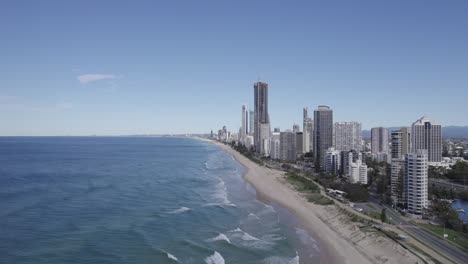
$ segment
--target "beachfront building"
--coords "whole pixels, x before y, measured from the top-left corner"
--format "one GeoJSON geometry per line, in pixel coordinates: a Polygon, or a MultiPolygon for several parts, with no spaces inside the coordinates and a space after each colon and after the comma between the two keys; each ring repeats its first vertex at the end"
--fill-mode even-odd
{"type": "Polygon", "coordinates": [[[292,162],[296,160],[296,133],[295,133],[290,130],[287,130],[283,132],[280,132],[280,158],[283,162],[284,161],[292,162]]]}
{"type": "Polygon", "coordinates": [[[250,110],[249,113],[249,135],[254,136],[254,126],[255,128],[254,122],[255,118],[254,117],[254,111],[250,110]]]}
{"type": "Polygon", "coordinates": [[[332,147],[330,147],[325,154],[325,159],[326,161],[325,166],[325,170],[326,172],[334,175],[338,175],[339,174],[340,166],[340,152],[336,150],[332,147]]]}
{"type": "Polygon", "coordinates": [[[299,156],[303,154],[303,132],[296,132],[296,156],[299,156]]]}
{"type": "Polygon", "coordinates": [[[270,158],[274,160],[279,160],[280,158],[280,132],[278,131],[276,131],[272,133],[270,144],[270,158]]]}
{"type": "Polygon", "coordinates": [[[252,150],[254,147],[254,140],[253,136],[249,135],[247,135],[246,138],[245,143],[245,147],[250,150],[252,150]]]}
{"type": "Polygon", "coordinates": [[[336,150],[341,151],[349,151],[354,150],[358,152],[362,150],[362,135],[361,123],[352,121],[353,122],[336,122],[334,125],[334,146],[336,150]]]}
{"type": "Polygon", "coordinates": [[[303,109],[303,153],[307,153],[311,151],[312,151],[313,137],[313,122],[311,118],[309,118],[308,113],[308,108],[306,107],[304,108],[303,109]]]}
{"type": "Polygon", "coordinates": [[[239,142],[243,145],[245,145],[245,138],[247,134],[247,119],[246,106],[244,105],[242,105],[241,122],[241,127],[239,133],[240,139],[239,137],[239,142]]]}
{"type": "Polygon", "coordinates": [[[325,169],[325,155],[327,151],[333,144],[333,112],[330,107],[321,105],[314,112],[314,137],[313,141],[314,145],[313,149],[314,151],[314,157],[316,164],[316,168],[325,169]]]}
{"type": "Polygon", "coordinates": [[[254,135],[255,151],[259,154],[265,156],[269,155],[270,129],[269,115],[268,110],[268,84],[261,82],[256,82],[254,85],[254,135]]]}
{"type": "Polygon", "coordinates": [[[427,150],[428,160],[430,162],[440,162],[442,159],[442,136],[441,125],[436,123],[430,119],[426,117],[422,117],[412,124],[412,146],[414,151],[422,149],[427,150]]]}
{"type": "Polygon", "coordinates": [[[419,218],[423,215],[423,211],[428,205],[428,157],[427,150],[418,149],[414,153],[410,153],[405,156],[405,175],[404,184],[405,196],[407,211],[410,215],[419,218]]]}

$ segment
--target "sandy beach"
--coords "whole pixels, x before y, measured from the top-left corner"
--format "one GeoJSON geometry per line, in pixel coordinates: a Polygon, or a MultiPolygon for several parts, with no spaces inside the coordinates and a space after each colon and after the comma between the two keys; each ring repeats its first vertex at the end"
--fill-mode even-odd
{"type": "Polygon", "coordinates": [[[245,167],[244,179],[255,188],[259,197],[277,203],[286,208],[296,215],[306,229],[320,241],[322,254],[321,263],[347,263],[351,264],[360,263],[423,263],[419,258],[390,239],[375,232],[365,232],[360,229],[357,223],[349,222],[349,217],[339,212],[335,205],[323,206],[313,204],[309,202],[289,185],[285,180],[282,171],[274,170],[256,164],[228,146],[214,141],[209,142],[213,142],[229,153],[241,164],[245,167]]]}

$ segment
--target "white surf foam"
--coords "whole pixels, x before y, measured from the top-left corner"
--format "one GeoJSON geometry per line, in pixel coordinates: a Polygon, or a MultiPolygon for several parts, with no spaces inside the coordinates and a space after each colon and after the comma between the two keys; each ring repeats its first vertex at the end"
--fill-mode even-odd
{"type": "Polygon", "coordinates": [[[299,257],[296,251],[296,256],[293,258],[292,259],[289,257],[275,256],[269,257],[263,260],[262,262],[266,264],[300,264],[299,259],[299,257]]]}
{"type": "Polygon", "coordinates": [[[178,261],[178,259],[173,255],[169,253],[166,253],[168,258],[174,260],[174,261],[178,261]]]}
{"type": "Polygon", "coordinates": [[[230,244],[231,244],[231,242],[227,236],[225,234],[219,233],[219,235],[213,238],[206,240],[209,242],[211,242],[223,240],[230,244]]]}
{"type": "Polygon", "coordinates": [[[213,255],[209,256],[204,259],[206,264],[225,264],[225,261],[221,254],[216,251],[215,251],[213,255]]]}
{"type": "Polygon", "coordinates": [[[261,240],[253,236],[239,228],[237,228],[228,232],[239,233],[243,234],[239,237],[243,240],[246,241],[256,241],[261,240]]]}
{"type": "Polygon", "coordinates": [[[168,212],[171,214],[178,214],[191,210],[190,208],[185,207],[181,207],[181,208],[168,212]]]}
{"type": "Polygon", "coordinates": [[[216,201],[215,202],[204,205],[206,206],[231,206],[235,207],[236,205],[231,202],[228,198],[227,189],[225,185],[225,183],[223,179],[219,178],[219,182],[216,186],[216,190],[214,194],[211,195],[211,198],[216,201]]]}

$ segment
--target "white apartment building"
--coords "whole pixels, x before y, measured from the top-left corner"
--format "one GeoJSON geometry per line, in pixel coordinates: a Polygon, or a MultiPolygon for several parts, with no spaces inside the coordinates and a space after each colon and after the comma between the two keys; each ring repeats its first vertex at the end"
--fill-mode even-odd
{"type": "Polygon", "coordinates": [[[442,159],[442,130],[441,125],[436,123],[427,117],[423,117],[418,120],[412,124],[412,146],[413,150],[423,149],[427,150],[428,160],[430,162],[440,162],[442,159]]]}
{"type": "Polygon", "coordinates": [[[336,150],[341,151],[349,151],[354,150],[358,152],[362,151],[362,134],[361,123],[352,121],[353,122],[336,122],[334,125],[334,146],[336,150]]]}
{"type": "Polygon", "coordinates": [[[333,174],[338,175],[340,167],[340,152],[339,152],[332,147],[328,149],[325,154],[325,172],[333,174]]]}
{"type": "Polygon", "coordinates": [[[407,208],[407,212],[413,216],[417,217],[421,217],[423,213],[424,208],[427,208],[428,204],[428,156],[426,150],[417,150],[413,153],[406,154],[405,161],[405,181],[404,179],[405,187],[405,196],[407,208]]]}

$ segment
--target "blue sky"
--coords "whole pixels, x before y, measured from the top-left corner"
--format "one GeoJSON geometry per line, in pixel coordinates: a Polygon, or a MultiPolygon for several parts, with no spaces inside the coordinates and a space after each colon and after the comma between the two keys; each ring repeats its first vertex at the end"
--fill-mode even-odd
{"type": "Polygon", "coordinates": [[[106,135],[162,133],[208,132],[225,124],[236,131],[240,124],[241,104],[253,105],[253,83],[259,79],[269,83],[270,117],[273,127],[290,128],[294,122],[301,123],[302,107],[307,106],[312,110],[323,103],[333,108],[335,121],[361,121],[364,127],[409,125],[424,114],[446,125],[468,125],[467,104],[468,88],[468,1],[262,1],[1,1],[0,9],[0,135],[106,135]]]}

